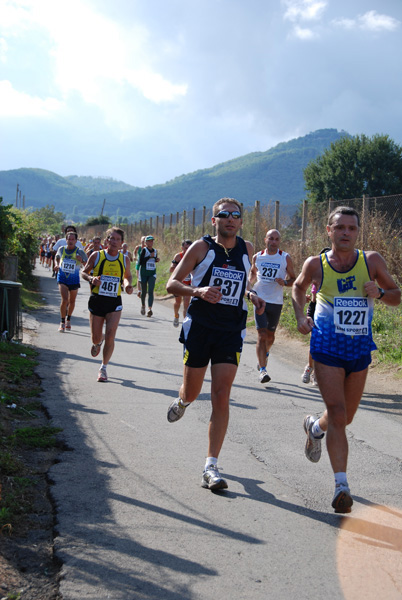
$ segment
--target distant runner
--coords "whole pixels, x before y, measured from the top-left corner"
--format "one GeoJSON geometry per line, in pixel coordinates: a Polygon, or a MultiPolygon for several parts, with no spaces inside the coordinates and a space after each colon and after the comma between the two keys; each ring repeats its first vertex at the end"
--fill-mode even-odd
{"type": "Polygon", "coordinates": [[[61,321],[59,331],[71,330],[71,317],[74,311],[76,298],[80,284],[80,265],[85,264],[87,260],[87,256],[84,251],[77,247],[77,233],[71,232],[66,235],[66,246],[60,247],[56,254],[55,261],[55,270],[57,274],[57,280],[61,297],[60,311],[61,321]]]}
{"type": "MultiPolygon", "coordinates": [[[[179,312],[182,299],[183,299],[183,319],[186,317],[187,311],[190,301],[190,296],[179,296],[175,295],[174,307],[174,316],[173,325],[178,328],[179,324],[179,312]]],[[[173,259],[171,265],[170,270],[171,274],[184,256],[188,248],[192,245],[192,241],[188,239],[182,242],[182,251],[176,254],[173,259]]],[[[183,281],[184,284],[189,285],[191,282],[191,275],[189,273],[183,281]]]]}
{"type": "Polygon", "coordinates": [[[90,321],[92,342],[91,355],[94,357],[98,356],[104,339],[105,343],[103,350],[103,360],[98,375],[98,382],[104,382],[108,381],[107,372],[107,366],[113,353],[116,333],[121,316],[122,306],[121,292],[123,283],[127,294],[133,294],[132,278],[130,267],[130,262],[119,250],[124,240],[124,231],[116,227],[113,227],[106,232],[106,248],[102,250],[92,253],[82,272],[82,277],[91,284],[91,295],[87,306],[90,312],[90,321]],[[105,323],[105,335],[103,338],[103,327],[105,323]]]}

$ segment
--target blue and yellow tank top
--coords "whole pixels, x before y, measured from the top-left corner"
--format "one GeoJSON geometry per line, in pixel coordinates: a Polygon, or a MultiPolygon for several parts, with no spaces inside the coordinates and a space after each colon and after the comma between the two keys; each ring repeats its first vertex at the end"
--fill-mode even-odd
{"type": "Polygon", "coordinates": [[[92,294],[98,294],[107,297],[117,297],[121,295],[121,287],[123,280],[125,269],[125,257],[120,251],[116,257],[112,257],[103,250],[99,251],[99,252],[99,258],[93,270],[93,277],[101,277],[101,284],[99,287],[95,286],[92,287],[92,294]]]}
{"type": "Polygon", "coordinates": [[[74,285],[80,283],[80,265],[77,259],[77,253],[78,249],[76,246],[71,252],[66,249],[68,248],[64,246],[61,253],[60,260],[60,268],[57,275],[57,282],[67,285],[74,285]]]}
{"type": "Polygon", "coordinates": [[[311,336],[310,349],[312,353],[322,353],[343,358],[345,360],[353,360],[368,354],[376,348],[372,338],[372,330],[371,325],[373,316],[374,300],[368,297],[364,289],[364,284],[371,280],[365,254],[362,250],[356,250],[357,255],[355,264],[349,271],[345,272],[336,271],[329,262],[326,253],[320,255],[322,274],[322,282],[316,297],[317,301],[314,318],[314,325],[311,336]]]}

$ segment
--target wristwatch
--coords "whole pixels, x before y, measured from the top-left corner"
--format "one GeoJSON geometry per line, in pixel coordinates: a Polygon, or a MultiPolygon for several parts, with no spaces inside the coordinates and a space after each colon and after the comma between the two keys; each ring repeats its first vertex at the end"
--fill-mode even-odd
{"type": "Polygon", "coordinates": [[[378,286],[378,291],[380,295],[375,299],[380,300],[381,300],[385,293],[384,289],[383,289],[379,287],[378,286]]]}

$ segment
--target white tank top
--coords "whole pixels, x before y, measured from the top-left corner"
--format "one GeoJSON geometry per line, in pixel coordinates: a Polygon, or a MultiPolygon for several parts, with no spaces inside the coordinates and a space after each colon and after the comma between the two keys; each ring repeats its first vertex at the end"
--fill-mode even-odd
{"type": "Polygon", "coordinates": [[[274,255],[269,255],[265,249],[257,254],[255,262],[257,269],[257,281],[253,287],[265,302],[273,304],[283,304],[283,286],[273,281],[277,278],[286,279],[287,258],[288,254],[280,250],[274,255]]]}

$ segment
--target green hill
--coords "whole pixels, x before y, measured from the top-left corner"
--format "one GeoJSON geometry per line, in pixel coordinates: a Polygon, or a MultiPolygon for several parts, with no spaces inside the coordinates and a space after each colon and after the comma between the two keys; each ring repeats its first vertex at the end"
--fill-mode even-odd
{"type": "Polygon", "coordinates": [[[278,200],[284,205],[296,205],[305,197],[303,171],[309,162],[314,159],[339,138],[349,134],[333,129],[323,129],[278,145],[264,152],[254,152],[205,169],[181,176],[162,184],[140,188],[110,178],[100,177],[96,178],[72,176],[64,177],[42,169],[25,168],[0,172],[0,194],[6,204],[15,204],[17,183],[25,200],[25,207],[36,208],[49,204],[54,205],[56,210],[65,213],[68,219],[83,221],[88,217],[98,215],[106,198],[105,213],[109,215],[118,214],[122,217],[128,217],[130,221],[206,206],[210,207],[213,202],[223,196],[235,197],[246,206],[252,206],[257,199],[263,203],[278,200]]]}

